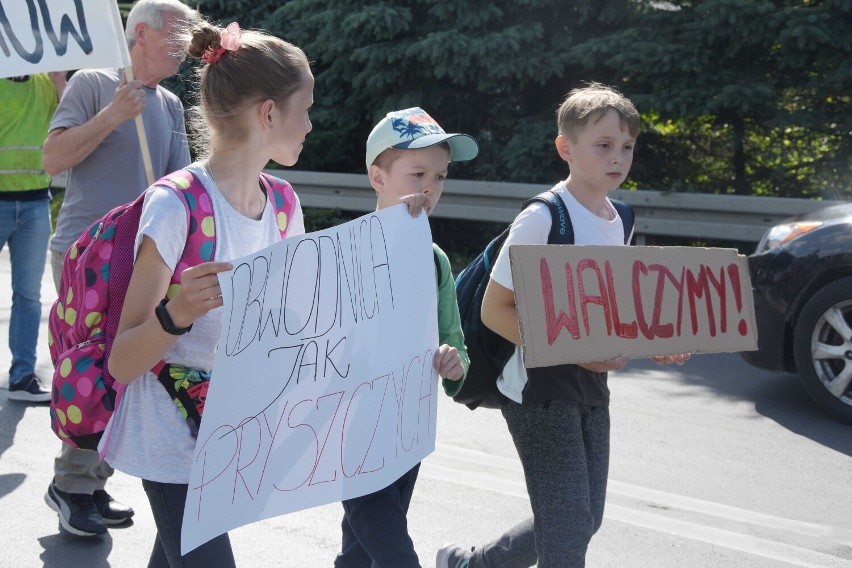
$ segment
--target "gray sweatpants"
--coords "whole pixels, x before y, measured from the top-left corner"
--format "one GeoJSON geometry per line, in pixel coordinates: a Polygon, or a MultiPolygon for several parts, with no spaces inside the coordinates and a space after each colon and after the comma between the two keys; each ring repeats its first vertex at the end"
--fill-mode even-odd
{"type": "Polygon", "coordinates": [[[543,405],[522,405],[512,402],[505,404],[502,411],[522,463],[533,516],[517,525],[496,540],[474,551],[469,564],[470,568],[524,568],[538,564],[539,568],[563,568],[584,567],[587,545],[602,523],[608,474],[610,417],[608,408],[587,406],[569,401],[553,401],[543,405]]]}
{"type": "MultiPolygon", "coordinates": [[[[82,493],[91,495],[96,490],[104,489],[107,480],[114,472],[113,468],[100,458],[99,454],[95,451],[78,449],[62,441],[61,448],[54,461],[54,474],[56,486],[60,491],[72,493],[82,493]]],[[[64,259],[64,254],[51,250],[51,264],[52,274],[57,293],[59,293],[62,266],[64,259]]]]}

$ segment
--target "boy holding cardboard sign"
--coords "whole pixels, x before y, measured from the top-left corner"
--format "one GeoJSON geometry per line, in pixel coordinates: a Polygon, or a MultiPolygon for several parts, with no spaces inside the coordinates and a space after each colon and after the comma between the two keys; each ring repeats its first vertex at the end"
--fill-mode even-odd
{"type": "MultiPolygon", "coordinates": [[[[510,401],[500,407],[522,462],[533,515],[491,543],[469,552],[454,544],[446,545],[437,553],[438,568],[527,567],[538,563],[539,568],[584,566],[587,544],[602,523],[609,463],[609,393],[606,373],[623,368],[628,358],[623,355],[610,360],[581,364],[525,369],[520,347],[521,341],[507,244],[546,244],[553,219],[546,205],[537,203],[526,208],[514,219],[507,239],[495,263],[482,304],[482,323],[517,345],[514,355],[510,358],[497,382],[500,390],[510,401]]],[[[570,176],[552,189],[564,202],[573,226],[575,245],[622,245],[628,241],[622,221],[606,194],[623,183],[631,167],[640,118],[632,102],[613,89],[596,83],[571,91],[558,110],[558,134],[555,143],[558,154],[570,167],[570,176]]],[[[658,362],[683,362],[689,355],[654,358],[658,362]]]]}
{"type": "MultiPolygon", "coordinates": [[[[448,134],[422,109],[416,107],[389,113],[375,126],[368,138],[366,148],[366,163],[370,182],[377,195],[377,210],[393,206],[414,197],[425,199],[427,214],[436,205],[441,196],[449,162],[471,160],[478,154],[478,145],[473,138],[465,134],[448,134]]],[[[374,493],[343,501],[342,547],[334,562],[335,568],[355,568],[375,566],[402,568],[420,568],[419,560],[408,532],[406,516],[419,470],[419,463],[390,485],[374,493]]],[[[454,396],[460,389],[469,364],[449,260],[440,248],[433,244],[437,278],[439,345],[432,364],[442,378],[445,394],[454,396]]]]}

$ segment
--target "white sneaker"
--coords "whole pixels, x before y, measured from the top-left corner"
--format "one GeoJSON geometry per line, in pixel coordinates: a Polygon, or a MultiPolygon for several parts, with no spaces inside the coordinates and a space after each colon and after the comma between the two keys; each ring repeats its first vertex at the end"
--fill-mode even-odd
{"type": "Polygon", "coordinates": [[[436,568],[467,568],[472,553],[453,543],[446,543],[438,551],[436,555],[436,568]]]}

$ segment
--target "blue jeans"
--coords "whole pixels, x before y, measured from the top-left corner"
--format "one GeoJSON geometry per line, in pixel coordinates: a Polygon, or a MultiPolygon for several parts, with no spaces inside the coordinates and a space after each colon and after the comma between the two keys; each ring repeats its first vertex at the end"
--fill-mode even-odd
{"type": "Polygon", "coordinates": [[[156,538],[147,568],[235,568],[235,562],[228,534],[223,534],[201,545],[184,556],[180,554],[181,533],[185,502],[188,489],[188,484],[173,484],[156,482],[142,479],[142,483],[150,504],[157,529],[156,538]]]}
{"type": "Polygon", "coordinates": [[[8,242],[11,264],[12,305],[9,329],[9,347],[13,358],[9,373],[9,384],[15,384],[35,371],[36,351],[41,314],[40,291],[51,230],[49,198],[31,201],[0,200],[0,251],[8,242]]]}
{"type": "Polygon", "coordinates": [[[408,532],[406,517],[419,471],[419,463],[389,486],[373,493],[356,498],[343,501],[344,515],[342,523],[342,549],[335,559],[334,568],[420,568],[419,560],[408,532]]]}

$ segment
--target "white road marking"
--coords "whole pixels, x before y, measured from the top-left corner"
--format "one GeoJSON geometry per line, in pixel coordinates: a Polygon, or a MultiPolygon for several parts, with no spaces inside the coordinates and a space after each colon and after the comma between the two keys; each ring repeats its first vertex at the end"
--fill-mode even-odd
{"type": "Polygon", "coordinates": [[[702,524],[674,519],[621,506],[608,504],[604,517],[610,519],[726,548],[739,551],[805,568],[849,568],[850,560],[790,544],[730,531],[702,524]]]}
{"type": "MultiPolygon", "coordinates": [[[[610,495],[643,501],[655,507],[653,513],[609,501],[606,508],[605,518],[746,553],[806,568],[838,568],[850,566],[850,561],[839,556],[789,543],[790,540],[812,544],[815,549],[830,550],[852,547],[852,535],[841,535],[837,528],[780,517],[611,480],[607,486],[610,495]],[[774,538],[745,534],[713,526],[712,519],[755,526],[767,532],[774,538]],[[667,516],[678,511],[685,511],[698,514],[697,519],[685,520],[667,516]]],[[[424,461],[420,474],[441,481],[490,491],[521,499],[527,497],[520,461],[439,442],[434,454],[424,461]]]]}

